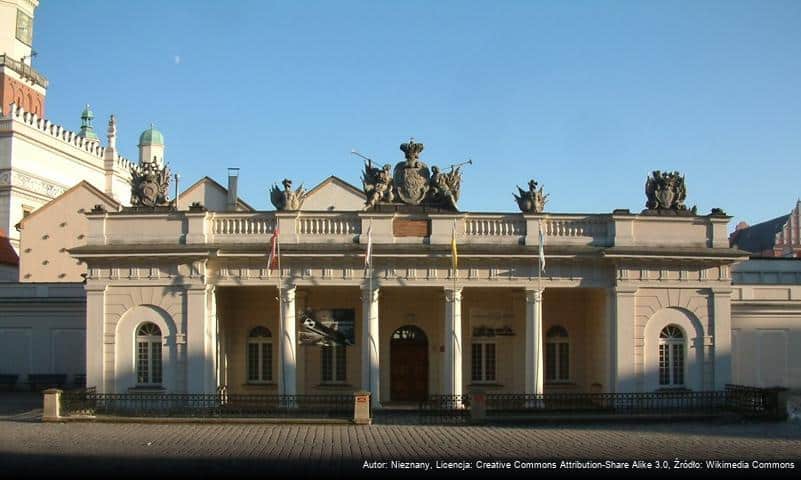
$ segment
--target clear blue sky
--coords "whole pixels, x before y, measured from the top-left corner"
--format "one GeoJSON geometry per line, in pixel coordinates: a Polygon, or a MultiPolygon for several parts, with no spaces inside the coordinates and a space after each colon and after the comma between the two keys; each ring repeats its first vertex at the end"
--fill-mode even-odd
{"type": "Polygon", "coordinates": [[[616,208],[643,209],[645,178],[653,168],[686,173],[689,205],[697,204],[700,212],[721,206],[738,221],[758,222],[790,212],[801,192],[801,11],[800,1],[396,1],[138,1],[43,0],[35,19],[35,66],[51,80],[46,109],[49,119],[77,130],[84,102],[93,105],[96,129],[103,139],[109,113],[118,115],[121,153],[135,160],[138,135],[152,121],[163,131],[167,145],[166,158],[186,186],[206,174],[225,184],[227,166],[241,167],[240,194],[258,209],[271,209],[265,187],[285,177],[312,186],[332,173],[358,186],[362,161],[349,153],[353,147],[384,164],[402,160],[398,145],[412,136],[427,145],[421,159],[429,164],[445,165],[471,158],[476,162],[464,172],[460,209],[479,211],[518,211],[511,193],[533,176],[550,192],[549,212],[609,212],[616,208]]]}

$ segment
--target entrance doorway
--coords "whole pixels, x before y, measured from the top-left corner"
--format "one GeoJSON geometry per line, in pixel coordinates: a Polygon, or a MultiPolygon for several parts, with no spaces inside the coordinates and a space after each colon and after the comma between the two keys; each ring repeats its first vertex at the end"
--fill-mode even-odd
{"type": "Polygon", "coordinates": [[[390,392],[392,401],[422,401],[428,396],[428,342],[425,333],[419,327],[408,325],[399,328],[393,333],[390,342],[390,392]]]}

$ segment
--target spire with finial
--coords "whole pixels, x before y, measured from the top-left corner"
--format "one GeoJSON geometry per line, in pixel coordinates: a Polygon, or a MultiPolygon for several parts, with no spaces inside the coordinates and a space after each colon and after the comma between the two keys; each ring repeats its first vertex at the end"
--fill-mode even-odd
{"type": "Polygon", "coordinates": [[[85,138],[94,140],[98,140],[97,136],[93,129],[92,122],[94,115],[90,108],[90,104],[86,104],[86,106],[81,115],[81,126],[80,130],[77,135],[85,138]]]}
{"type": "Polygon", "coordinates": [[[112,149],[116,149],[116,134],[117,130],[116,123],[116,117],[112,114],[109,119],[107,133],[108,144],[108,148],[112,149]]]}

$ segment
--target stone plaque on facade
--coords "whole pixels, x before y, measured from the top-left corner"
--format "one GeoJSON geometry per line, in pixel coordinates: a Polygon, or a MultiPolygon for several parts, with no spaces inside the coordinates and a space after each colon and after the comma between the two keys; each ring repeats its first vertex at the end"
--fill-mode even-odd
{"type": "Polygon", "coordinates": [[[430,236],[430,221],[423,219],[411,219],[395,218],[393,221],[393,235],[396,237],[426,237],[430,236]]]}

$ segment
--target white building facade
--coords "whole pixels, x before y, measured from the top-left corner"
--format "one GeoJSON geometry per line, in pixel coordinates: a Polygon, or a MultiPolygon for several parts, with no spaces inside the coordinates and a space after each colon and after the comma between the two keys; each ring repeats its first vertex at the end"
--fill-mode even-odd
{"type": "Polygon", "coordinates": [[[107,393],[151,388],[168,392],[214,392],[223,385],[232,392],[312,393],[370,389],[376,402],[412,401],[431,394],[459,394],[480,389],[502,392],[591,391],[639,392],[664,388],[721,389],[731,381],[732,264],[747,258],[728,246],[726,215],[675,217],[632,214],[513,214],[327,211],[221,213],[194,211],[146,212],[89,213],[88,242],[71,253],[87,264],[87,383],[107,393]],[[318,310],[352,317],[353,343],[348,345],[311,345],[302,341],[305,320],[318,310]],[[270,239],[280,229],[281,269],[267,267],[270,239]],[[545,229],[547,267],[541,279],[538,274],[538,225],[545,229]],[[363,268],[369,230],[373,255],[372,269],[363,268]],[[451,269],[451,240],[455,234],[459,268],[451,269]],[[148,342],[159,342],[157,368],[148,342]],[[158,383],[142,372],[159,368],[158,383]],[[143,324],[152,335],[139,336],[143,324]]]}

